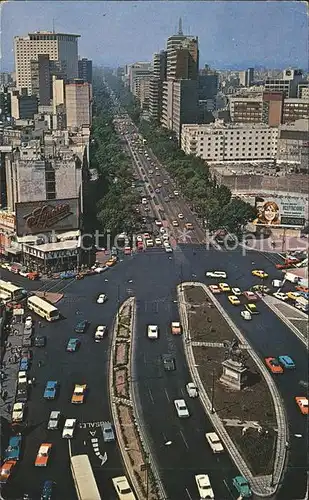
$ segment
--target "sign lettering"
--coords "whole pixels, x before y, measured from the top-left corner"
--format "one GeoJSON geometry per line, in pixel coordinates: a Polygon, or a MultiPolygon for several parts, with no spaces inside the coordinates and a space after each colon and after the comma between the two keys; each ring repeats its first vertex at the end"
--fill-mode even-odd
{"type": "Polygon", "coordinates": [[[48,205],[44,205],[41,207],[36,208],[31,212],[23,217],[28,227],[33,230],[42,230],[50,228],[56,224],[60,221],[66,218],[72,214],[70,209],[70,205],[66,203],[63,203],[56,206],[48,205]]]}
{"type": "Polygon", "coordinates": [[[87,429],[92,428],[90,429],[102,427],[104,423],[104,421],[98,421],[96,422],[88,422],[80,423],[79,426],[80,429],[87,429]]]}

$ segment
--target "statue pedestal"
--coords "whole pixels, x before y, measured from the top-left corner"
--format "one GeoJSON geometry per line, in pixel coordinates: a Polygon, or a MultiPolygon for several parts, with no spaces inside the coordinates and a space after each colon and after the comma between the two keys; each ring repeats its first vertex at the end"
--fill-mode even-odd
{"type": "Polygon", "coordinates": [[[246,383],[247,377],[247,369],[242,363],[235,361],[231,359],[228,359],[222,362],[223,373],[220,378],[220,382],[235,390],[239,390],[243,389],[246,383]]]}

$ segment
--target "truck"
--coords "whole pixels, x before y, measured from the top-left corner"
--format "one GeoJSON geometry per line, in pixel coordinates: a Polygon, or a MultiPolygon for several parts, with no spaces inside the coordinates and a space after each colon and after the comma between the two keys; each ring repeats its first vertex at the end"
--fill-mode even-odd
{"type": "Polygon", "coordinates": [[[295,307],[298,309],[303,311],[304,312],[308,312],[308,299],[305,299],[307,298],[300,296],[302,297],[298,297],[295,302],[295,307]]]}
{"type": "Polygon", "coordinates": [[[284,279],[291,282],[292,283],[297,284],[299,281],[299,277],[297,276],[292,272],[287,271],[284,276],[284,279]]]}

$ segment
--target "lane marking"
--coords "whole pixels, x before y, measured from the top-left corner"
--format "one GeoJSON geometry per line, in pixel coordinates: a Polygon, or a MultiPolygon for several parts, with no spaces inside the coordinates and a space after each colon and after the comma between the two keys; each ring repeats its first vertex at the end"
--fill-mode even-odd
{"type": "Polygon", "coordinates": [[[166,387],[164,390],[167,398],[170,403],[170,400],[166,387]]]}
{"type": "Polygon", "coordinates": [[[188,496],[190,500],[194,500],[193,499],[190,493],[187,488],[185,490],[187,494],[187,496],[188,496]]]}
{"type": "Polygon", "coordinates": [[[154,399],[151,391],[149,387],[148,390],[148,391],[151,402],[154,404],[154,399]]]}
{"type": "Polygon", "coordinates": [[[185,445],[187,448],[188,450],[189,448],[189,446],[182,431],[180,429],[180,434],[183,440],[185,445]]]}

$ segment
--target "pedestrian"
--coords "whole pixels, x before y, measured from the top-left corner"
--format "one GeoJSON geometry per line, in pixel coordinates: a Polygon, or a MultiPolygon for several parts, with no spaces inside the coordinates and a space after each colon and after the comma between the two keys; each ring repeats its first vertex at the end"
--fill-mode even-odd
{"type": "Polygon", "coordinates": [[[38,367],[40,368],[42,366],[42,362],[40,361],[38,361],[38,367]]]}

